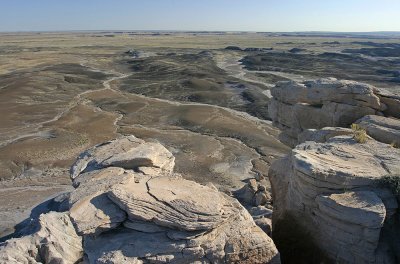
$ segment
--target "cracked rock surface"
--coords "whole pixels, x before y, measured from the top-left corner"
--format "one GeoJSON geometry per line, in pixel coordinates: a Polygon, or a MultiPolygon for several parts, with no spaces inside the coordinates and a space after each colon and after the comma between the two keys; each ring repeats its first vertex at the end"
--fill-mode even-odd
{"type": "MultiPolygon", "coordinates": [[[[61,244],[61,249],[57,246],[44,255],[51,260],[43,259],[42,253],[37,253],[36,262],[51,263],[52,257],[64,253],[68,258],[56,263],[75,263],[79,261],[83,263],[280,263],[280,256],[271,238],[258,227],[249,213],[237,200],[219,191],[211,184],[203,185],[183,179],[181,175],[172,172],[174,156],[159,143],[142,141],[132,136],[126,136],[97,146],[81,154],[71,171],[71,175],[75,189],[68,198],[69,210],[64,213],[58,213],[64,220],[55,219],[53,224],[58,226],[57,230],[47,229],[46,236],[61,244]],[[59,233],[59,229],[68,231],[59,233]]],[[[39,233],[6,242],[0,253],[0,263],[18,254],[20,258],[30,258],[29,252],[25,248],[35,247],[39,233]],[[24,245],[24,250],[20,250],[20,245],[24,245]],[[14,243],[10,250],[9,243],[14,243]]]]}

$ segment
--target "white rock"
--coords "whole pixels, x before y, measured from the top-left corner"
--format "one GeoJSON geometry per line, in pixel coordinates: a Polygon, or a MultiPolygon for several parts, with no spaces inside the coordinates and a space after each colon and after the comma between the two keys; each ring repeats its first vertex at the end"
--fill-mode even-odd
{"type": "Polygon", "coordinates": [[[398,119],[379,116],[373,115],[369,115],[360,119],[356,122],[361,128],[365,129],[368,135],[381,142],[394,145],[400,148],[400,120],[398,119]]]}
{"type": "Polygon", "coordinates": [[[59,213],[51,212],[40,216],[38,230],[32,234],[21,238],[11,239],[0,245],[0,263],[14,264],[21,263],[49,263],[72,264],[79,262],[83,257],[82,238],[77,235],[67,213],[59,213]]]}
{"type": "Polygon", "coordinates": [[[172,172],[174,165],[174,156],[161,144],[154,142],[146,142],[133,136],[125,136],[118,139],[98,145],[81,154],[71,169],[71,178],[74,179],[81,173],[85,171],[89,171],[109,167],[119,167],[127,169],[135,169],[141,167],[154,167],[162,170],[166,172],[172,172]]]}
{"type": "Polygon", "coordinates": [[[400,171],[400,150],[371,139],[363,144],[356,143],[351,136],[338,136],[330,139],[324,143],[317,143],[309,141],[299,145],[284,159],[274,162],[270,169],[269,175],[271,183],[274,204],[273,221],[277,221],[288,213],[294,216],[307,230],[325,250],[332,259],[339,262],[352,263],[367,263],[364,258],[371,258],[371,263],[375,263],[380,231],[385,217],[393,216],[393,212],[398,206],[392,193],[383,191],[377,183],[383,177],[387,175],[398,175],[400,171]],[[368,241],[363,244],[359,241],[368,241]]]}

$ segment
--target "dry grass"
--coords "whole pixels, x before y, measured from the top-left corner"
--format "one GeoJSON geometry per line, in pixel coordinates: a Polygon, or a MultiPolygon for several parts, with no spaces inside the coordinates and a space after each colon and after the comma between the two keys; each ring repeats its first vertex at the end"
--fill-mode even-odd
{"type": "Polygon", "coordinates": [[[351,128],[354,132],[353,138],[357,141],[357,142],[362,144],[367,142],[368,136],[365,130],[361,128],[358,124],[353,124],[352,123],[351,128]]]}

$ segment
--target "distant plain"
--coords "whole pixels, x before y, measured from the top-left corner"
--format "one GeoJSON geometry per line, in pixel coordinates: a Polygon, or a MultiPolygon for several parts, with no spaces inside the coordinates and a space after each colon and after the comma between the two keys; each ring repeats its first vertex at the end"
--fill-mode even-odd
{"type": "Polygon", "coordinates": [[[0,237],[12,233],[16,224],[30,215],[31,209],[44,200],[71,189],[68,170],[78,154],[91,146],[116,137],[120,134],[132,134],[141,138],[161,141],[176,157],[176,171],[184,173],[186,177],[199,182],[212,182],[220,189],[227,192],[237,189],[248,179],[257,174],[265,175],[271,162],[290,150],[276,139],[279,131],[271,126],[268,114],[269,89],[279,81],[332,77],[366,82],[391,92],[400,93],[400,39],[394,37],[347,35],[306,35],[265,33],[153,32],[64,32],[60,33],[0,33],[0,157],[0,219],[0,237]]]}

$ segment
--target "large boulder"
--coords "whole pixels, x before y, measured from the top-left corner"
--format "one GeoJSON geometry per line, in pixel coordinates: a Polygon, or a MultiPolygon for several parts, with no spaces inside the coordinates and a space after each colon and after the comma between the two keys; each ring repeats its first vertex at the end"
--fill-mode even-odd
{"type": "Polygon", "coordinates": [[[133,136],[125,136],[114,140],[100,144],[88,150],[81,154],[71,169],[71,175],[72,179],[76,178],[81,172],[85,172],[100,169],[107,167],[119,167],[127,169],[137,169],[141,167],[152,167],[169,173],[173,170],[175,158],[164,146],[157,142],[146,142],[133,136]]]}
{"type": "Polygon", "coordinates": [[[326,127],[342,127],[349,128],[352,123],[366,115],[383,115],[383,111],[387,110],[387,105],[381,101],[380,97],[376,93],[376,88],[370,85],[365,84],[352,81],[341,80],[337,80],[333,78],[328,78],[298,83],[291,81],[280,82],[270,91],[273,97],[269,104],[269,110],[270,116],[276,126],[281,129],[283,134],[281,138],[285,143],[294,147],[298,142],[298,137],[304,130],[311,129],[320,129],[326,127]]]}
{"type": "Polygon", "coordinates": [[[61,213],[51,212],[40,216],[38,224],[32,227],[34,230],[27,230],[30,234],[21,238],[11,239],[0,245],[0,263],[14,264],[25,263],[49,263],[72,264],[78,263],[83,257],[82,238],[78,236],[73,226],[67,213],[61,213]]]}
{"type": "Polygon", "coordinates": [[[300,224],[316,241],[319,246],[335,261],[342,263],[380,263],[378,255],[383,254],[390,261],[393,252],[380,253],[381,244],[389,242],[380,240],[380,234],[385,222],[393,222],[398,206],[396,198],[393,193],[380,184],[381,179],[389,175],[400,175],[400,150],[374,140],[370,139],[364,144],[357,143],[352,136],[336,136],[323,143],[308,141],[297,146],[287,157],[272,164],[269,175],[271,181],[274,205],[273,218],[274,225],[288,215],[292,215],[300,224]]]}
{"type": "Polygon", "coordinates": [[[212,188],[182,179],[176,176],[158,176],[154,177],[145,176],[126,180],[113,187],[109,193],[109,197],[127,213],[128,219],[123,226],[112,232],[104,233],[94,239],[89,238],[85,240],[85,251],[90,263],[117,263],[122,257],[126,263],[146,262],[170,263],[279,263],[279,255],[273,242],[254,222],[248,212],[234,199],[223,194],[212,188]]]}

